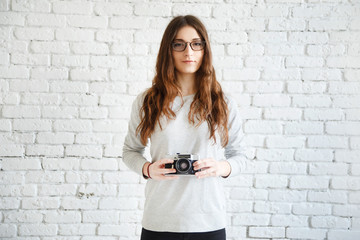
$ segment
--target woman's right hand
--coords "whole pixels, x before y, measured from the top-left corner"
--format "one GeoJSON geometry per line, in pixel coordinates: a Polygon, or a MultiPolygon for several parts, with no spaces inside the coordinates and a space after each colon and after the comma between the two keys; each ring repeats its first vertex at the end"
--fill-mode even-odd
{"type": "Polygon", "coordinates": [[[144,164],[143,169],[143,174],[148,177],[155,180],[169,180],[176,179],[179,177],[175,175],[165,175],[171,173],[175,173],[176,171],[175,169],[165,168],[165,164],[172,163],[175,161],[172,159],[162,159],[151,163],[148,162],[144,164]]]}

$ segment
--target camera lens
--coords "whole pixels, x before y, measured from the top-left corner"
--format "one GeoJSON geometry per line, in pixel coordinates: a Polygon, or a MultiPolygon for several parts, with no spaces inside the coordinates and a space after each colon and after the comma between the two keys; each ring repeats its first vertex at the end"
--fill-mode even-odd
{"type": "Polygon", "coordinates": [[[190,170],[191,165],[188,159],[182,158],[177,161],[176,166],[177,171],[182,172],[180,173],[188,172],[189,168],[190,170]]]}

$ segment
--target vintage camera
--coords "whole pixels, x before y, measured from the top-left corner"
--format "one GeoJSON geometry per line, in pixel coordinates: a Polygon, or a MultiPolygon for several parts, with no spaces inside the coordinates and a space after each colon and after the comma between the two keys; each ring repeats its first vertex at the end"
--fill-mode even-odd
{"type": "Polygon", "coordinates": [[[196,170],[196,172],[193,168],[193,163],[195,163],[198,159],[199,161],[199,156],[194,154],[185,154],[177,153],[176,155],[172,156],[174,158],[174,162],[173,163],[165,164],[165,168],[173,168],[177,171],[174,173],[168,173],[170,174],[192,175],[201,170],[196,170]]]}

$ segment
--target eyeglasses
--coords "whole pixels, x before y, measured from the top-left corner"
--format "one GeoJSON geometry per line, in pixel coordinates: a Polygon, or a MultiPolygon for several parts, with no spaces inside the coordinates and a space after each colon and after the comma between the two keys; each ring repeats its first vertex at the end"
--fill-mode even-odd
{"type": "Polygon", "coordinates": [[[206,42],[204,41],[195,41],[189,42],[177,41],[172,43],[172,48],[174,51],[181,52],[185,50],[188,44],[188,42],[190,46],[193,51],[199,51],[203,49],[204,49],[206,42]]]}

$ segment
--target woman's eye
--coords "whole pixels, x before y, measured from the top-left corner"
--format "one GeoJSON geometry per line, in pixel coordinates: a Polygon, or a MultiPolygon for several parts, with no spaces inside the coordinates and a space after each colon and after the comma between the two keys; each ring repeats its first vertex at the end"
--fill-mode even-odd
{"type": "Polygon", "coordinates": [[[174,43],[174,47],[179,47],[183,46],[183,43],[174,43]]]}
{"type": "Polygon", "coordinates": [[[202,43],[200,42],[194,42],[194,44],[193,42],[194,46],[202,46],[202,43]]]}

